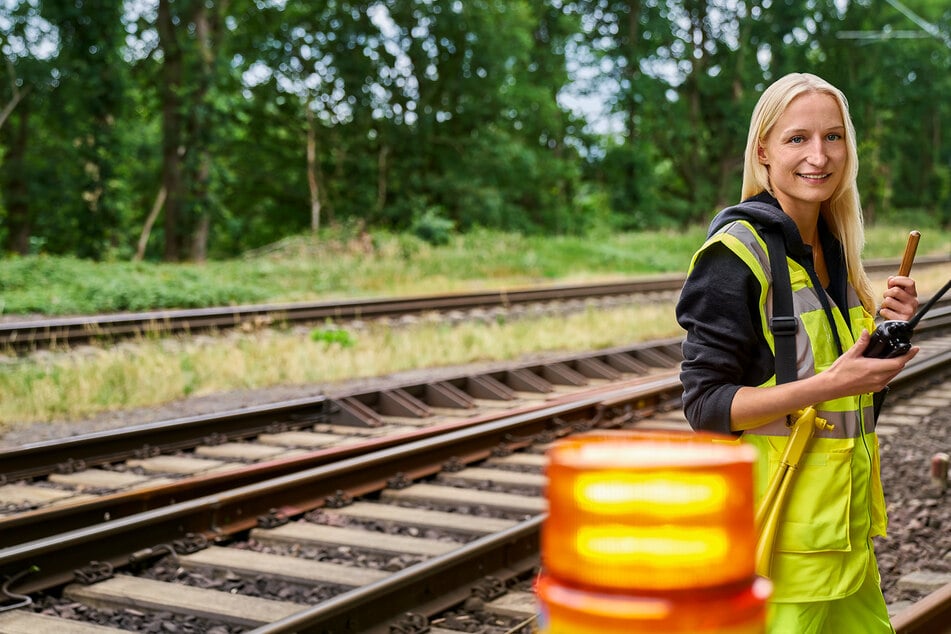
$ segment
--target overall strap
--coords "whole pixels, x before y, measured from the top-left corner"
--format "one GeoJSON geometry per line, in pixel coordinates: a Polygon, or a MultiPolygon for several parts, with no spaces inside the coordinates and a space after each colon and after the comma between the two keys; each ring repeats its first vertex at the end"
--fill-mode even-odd
{"type": "Polygon", "coordinates": [[[775,347],[775,363],[776,385],[794,381],[798,378],[796,364],[796,335],[798,328],[798,320],[793,313],[793,301],[791,284],[786,261],[786,249],[781,231],[768,229],[761,234],[767,244],[770,263],[773,292],[773,314],[769,325],[774,337],[775,347]]]}

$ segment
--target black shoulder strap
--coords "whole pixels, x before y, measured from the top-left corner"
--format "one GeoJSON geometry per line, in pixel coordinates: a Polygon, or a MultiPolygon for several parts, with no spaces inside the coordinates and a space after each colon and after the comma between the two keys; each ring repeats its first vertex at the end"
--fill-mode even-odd
{"type": "Polygon", "coordinates": [[[786,261],[786,251],[782,231],[767,230],[762,233],[768,247],[773,291],[773,315],[770,322],[770,329],[774,336],[776,383],[780,384],[794,381],[798,378],[796,366],[796,335],[798,328],[798,321],[793,312],[792,289],[786,261]]]}

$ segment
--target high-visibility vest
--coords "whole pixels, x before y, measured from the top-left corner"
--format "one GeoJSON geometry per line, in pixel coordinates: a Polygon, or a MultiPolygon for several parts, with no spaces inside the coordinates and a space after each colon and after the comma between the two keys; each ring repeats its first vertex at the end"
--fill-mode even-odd
{"type": "MultiPolygon", "coordinates": [[[[874,425],[872,394],[863,394],[815,404],[819,415],[835,426],[831,431],[816,430],[797,471],[780,521],[772,567],[775,602],[804,602],[842,598],[857,590],[864,580],[872,551],[871,536],[884,536],[887,522],[880,474],[879,447],[874,425]]],[[[793,312],[799,323],[796,336],[796,367],[799,380],[827,370],[839,355],[835,335],[845,350],[852,346],[863,330],[874,331],[874,318],[865,310],[852,286],[848,285],[847,307],[838,307],[831,301],[832,324],[817,295],[826,291],[815,289],[805,268],[787,257],[793,300],[793,312]]],[[[724,226],[706,241],[691,262],[691,269],[704,250],[717,243],[729,249],[746,264],[759,281],[762,328],[770,348],[775,352],[775,343],[769,326],[772,315],[771,276],[767,245],[750,223],[739,219],[724,226]]],[[[777,469],[790,431],[785,417],[743,433],[742,439],[760,450],[755,475],[761,493],[777,469]]],[[[760,386],[776,385],[775,374],[760,386]]]]}

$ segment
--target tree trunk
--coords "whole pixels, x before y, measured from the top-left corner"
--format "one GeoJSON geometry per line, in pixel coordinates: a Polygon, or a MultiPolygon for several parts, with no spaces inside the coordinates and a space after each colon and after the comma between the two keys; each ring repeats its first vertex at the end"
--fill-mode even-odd
{"type": "Polygon", "coordinates": [[[193,152],[195,164],[190,199],[195,204],[196,216],[191,245],[191,257],[198,262],[207,260],[208,240],[210,231],[211,215],[209,195],[211,175],[211,141],[214,135],[214,122],[210,113],[212,109],[208,104],[214,83],[215,61],[219,45],[218,39],[220,33],[218,17],[227,11],[228,0],[219,0],[217,8],[204,2],[195,2],[192,18],[195,28],[198,57],[197,62],[197,80],[188,125],[188,140],[193,152]]]}
{"type": "Polygon", "coordinates": [[[306,113],[306,158],[307,178],[310,197],[311,219],[311,232],[318,233],[320,226],[320,216],[321,212],[320,191],[318,183],[319,166],[317,160],[316,124],[312,108],[312,100],[309,99],[305,105],[306,113]]]}
{"type": "MultiPolygon", "coordinates": [[[[690,42],[685,42],[690,52],[689,60],[690,70],[683,84],[684,97],[688,106],[688,124],[693,130],[701,131],[705,128],[700,79],[705,74],[709,64],[705,44],[707,38],[704,25],[708,12],[706,2],[702,0],[696,0],[686,6],[691,17],[690,42]]],[[[704,172],[705,157],[702,151],[702,144],[698,144],[696,151],[686,153],[680,172],[688,190],[692,193],[693,202],[697,203],[701,187],[700,177],[704,172]]]]}
{"type": "MultiPolygon", "coordinates": [[[[628,21],[627,27],[628,33],[627,51],[625,57],[628,63],[623,71],[627,76],[631,92],[635,92],[640,72],[638,43],[641,37],[640,24],[642,9],[640,0],[629,2],[628,21]]],[[[637,121],[638,107],[632,93],[627,109],[628,143],[636,147],[638,140],[638,125],[637,121]]],[[[637,179],[638,175],[630,174],[628,176],[637,179]]]]}
{"type": "Polygon", "coordinates": [[[164,186],[160,187],[155,201],[143,227],[137,246],[136,254],[133,259],[135,261],[141,261],[144,256],[151,230],[165,202],[167,192],[164,186]]]}
{"type": "Polygon", "coordinates": [[[2,127],[17,105],[28,93],[30,88],[29,86],[21,92],[16,86],[15,81],[14,80],[13,85],[14,92],[10,100],[0,113],[0,129],[2,127]]]}
{"type": "Polygon", "coordinates": [[[171,12],[170,0],[159,0],[157,23],[158,34],[164,57],[162,67],[161,105],[163,129],[162,152],[162,187],[166,192],[164,228],[164,260],[177,261],[182,256],[180,224],[184,197],[182,177],[182,162],[185,152],[182,136],[182,105],[180,95],[182,84],[182,53],[176,37],[176,29],[171,12]]]}
{"type": "Polygon", "coordinates": [[[32,235],[32,216],[30,208],[27,167],[25,167],[26,153],[29,137],[30,108],[25,104],[19,111],[17,123],[5,157],[5,185],[4,200],[7,212],[6,216],[8,231],[5,247],[9,250],[24,256],[30,252],[30,239],[32,235]]]}
{"type": "Polygon", "coordinates": [[[386,202],[387,190],[387,172],[389,147],[383,142],[379,148],[378,157],[377,199],[376,202],[376,211],[381,214],[386,202]]]}
{"type": "Polygon", "coordinates": [[[210,211],[208,207],[208,184],[210,177],[210,156],[206,148],[200,150],[199,162],[200,162],[195,179],[194,199],[198,205],[199,213],[192,235],[191,252],[192,259],[198,262],[203,262],[207,260],[207,250],[210,227],[210,211]]]}
{"type": "Polygon", "coordinates": [[[210,218],[209,214],[205,213],[200,217],[193,233],[192,248],[192,257],[197,262],[205,262],[207,259],[207,249],[208,237],[210,230],[210,218]]]}

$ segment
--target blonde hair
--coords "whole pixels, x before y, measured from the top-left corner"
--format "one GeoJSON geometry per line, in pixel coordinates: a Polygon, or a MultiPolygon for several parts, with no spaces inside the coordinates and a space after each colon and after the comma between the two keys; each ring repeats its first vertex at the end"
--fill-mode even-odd
{"type": "Polygon", "coordinates": [[[745,153],[741,199],[745,200],[764,191],[771,191],[768,170],[759,160],[758,151],[776,122],[795,98],[809,92],[828,94],[837,102],[845,125],[847,152],[844,177],[833,195],[821,204],[820,211],[834,235],[843,246],[849,279],[865,308],[871,313],[875,313],[875,301],[871,283],[864,268],[861,257],[864,244],[864,223],[857,186],[858,160],[855,130],[850,117],[847,99],[841,91],[818,76],[804,73],[793,73],[780,78],[764,91],[754,109],[751,119],[745,153]]]}

